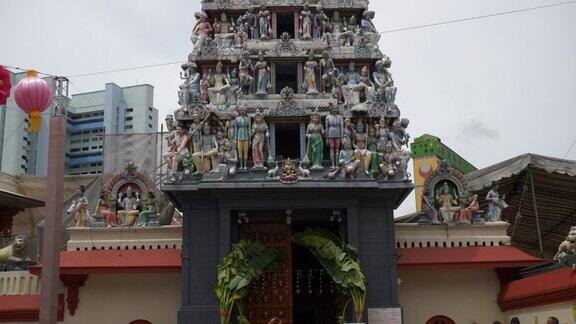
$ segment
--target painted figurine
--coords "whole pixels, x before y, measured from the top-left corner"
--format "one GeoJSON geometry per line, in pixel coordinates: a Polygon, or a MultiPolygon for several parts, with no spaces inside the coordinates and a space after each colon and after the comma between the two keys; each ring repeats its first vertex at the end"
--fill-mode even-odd
{"type": "Polygon", "coordinates": [[[447,182],[444,182],[441,193],[437,195],[437,199],[439,206],[440,215],[442,216],[444,224],[453,223],[455,220],[455,213],[461,210],[461,208],[458,203],[457,196],[452,194],[449,186],[447,182]]]}
{"type": "Polygon", "coordinates": [[[375,25],[372,21],[376,12],[367,10],[362,13],[361,28],[361,35],[366,37],[368,41],[374,48],[378,48],[378,43],[380,39],[381,35],[376,29],[375,25]]]}
{"type": "Polygon", "coordinates": [[[151,191],[147,193],[147,197],[143,203],[143,211],[139,213],[138,223],[135,225],[139,227],[148,226],[151,219],[157,217],[158,210],[154,193],[151,191]]]}
{"type": "Polygon", "coordinates": [[[180,73],[180,78],[185,81],[179,86],[178,96],[179,98],[178,104],[185,107],[190,104],[191,98],[199,95],[200,87],[200,75],[197,71],[197,64],[194,62],[188,62],[181,65],[182,70],[180,73]]]}
{"type": "Polygon", "coordinates": [[[191,39],[193,46],[192,53],[200,53],[209,42],[212,38],[212,35],[214,31],[213,28],[209,22],[207,14],[203,12],[196,12],[195,16],[197,20],[192,32],[191,39]]]}
{"type": "Polygon", "coordinates": [[[508,204],[504,201],[505,197],[504,194],[501,199],[498,192],[499,186],[498,182],[493,182],[491,188],[486,197],[486,199],[489,202],[488,211],[486,215],[486,221],[490,222],[494,222],[501,221],[501,216],[503,209],[508,208],[508,204]]]}
{"type": "Polygon", "coordinates": [[[391,74],[388,70],[391,65],[391,60],[387,57],[385,57],[384,60],[378,60],[375,65],[376,69],[373,75],[374,83],[377,91],[382,92],[384,97],[385,102],[390,104],[394,103],[396,95],[397,89],[394,85],[394,82],[391,74]]]}
{"type": "Polygon", "coordinates": [[[203,124],[201,140],[201,147],[199,151],[195,151],[192,155],[193,160],[197,171],[195,173],[196,175],[200,175],[204,173],[211,172],[217,172],[219,163],[218,162],[218,142],[216,137],[212,131],[211,125],[207,122],[203,124]]]}
{"type": "Polygon", "coordinates": [[[354,149],[355,147],[354,153],[357,160],[361,162],[359,166],[368,176],[370,168],[372,154],[367,147],[368,137],[365,132],[363,122],[359,121],[356,126],[356,131],[354,135],[354,149]]]}
{"type": "Polygon", "coordinates": [[[268,127],[261,112],[257,111],[254,118],[254,123],[251,128],[252,140],[252,159],[254,163],[254,168],[260,169],[264,169],[264,147],[268,142],[269,134],[268,127]]]}
{"type": "Polygon", "coordinates": [[[304,82],[303,87],[307,94],[317,94],[318,92],[317,88],[316,75],[316,71],[318,68],[318,63],[314,59],[314,54],[312,50],[309,53],[308,61],[305,62],[304,69],[304,82]]]}
{"type": "Polygon", "coordinates": [[[239,115],[235,118],[234,123],[234,139],[236,140],[238,157],[239,161],[239,168],[243,170],[247,170],[247,166],[249,146],[251,135],[251,120],[247,113],[246,108],[240,107],[238,110],[239,115]]]}
{"type": "Polygon", "coordinates": [[[102,191],[99,198],[97,206],[99,214],[104,217],[106,227],[116,227],[119,222],[116,214],[111,208],[109,198],[109,194],[103,191],[102,191]]]}
{"type": "Polygon", "coordinates": [[[171,149],[163,156],[167,164],[170,171],[169,171],[173,181],[177,181],[178,179],[177,175],[179,166],[182,162],[185,156],[188,152],[188,146],[189,136],[187,131],[183,128],[179,126],[177,129],[177,136],[173,142],[171,149]]]}
{"type": "Polygon", "coordinates": [[[340,149],[341,141],[344,135],[344,120],[342,116],[338,113],[338,108],[336,104],[330,103],[330,114],[325,118],[326,140],[328,145],[332,168],[335,168],[337,165],[339,154],[340,149]]]}
{"type": "Polygon", "coordinates": [[[331,92],[334,88],[335,84],[335,77],[334,73],[336,68],[328,50],[323,51],[323,57],[320,61],[320,67],[322,75],[322,91],[325,93],[331,92]]]}
{"type": "Polygon", "coordinates": [[[308,40],[312,38],[312,26],[313,28],[312,21],[312,12],[311,12],[309,4],[306,2],[304,5],[299,17],[300,23],[300,27],[299,32],[301,39],[306,40],[308,40]]]}
{"type": "Polygon", "coordinates": [[[70,214],[74,214],[75,227],[87,227],[88,225],[89,214],[88,209],[88,200],[85,194],[85,186],[80,186],[77,192],[77,198],[75,198],[71,206],[66,213],[70,214]]]}
{"type": "Polygon", "coordinates": [[[228,177],[236,174],[238,159],[237,155],[236,150],[232,144],[232,140],[226,139],[223,144],[221,148],[221,153],[220,151],[219,156],[220,162],[219,169],[221,176],[219,180],[222,181],[227,181],[228,177]]]}
{"type": "Polygon", "coordinates": [[[264,95],[268,94],[269,87],[271,89],[270,76],[270,68],[268,64],[265,60],[264,52],[261,51],[259,54],[259,58],[257,63],[255,64],[255,68],[257,72],[258,77],[257,84],[257,88],[256,95],[264,95]]]}
{"type": "Polygon", "coordinates": [[[310,123],[307,128],[306,135],[307,140],[308,138],[307,153],[308,157],[312,164],[311,169],[315,170],[322,169],[323,155],[324,146],[322,137],[324,136],[325,132],[324,128],[321,122],[321,118],[317,109],[312,115],[310,123]]]}
{"type": "Polygon", "coordinates": [[[314,15],[313,26],[313,37],[316,38],[322,38],[328,27],[329,21],[329,20],[328,16],[324,13],[322,5],[317,5],[316,10],[316,14],[314,15]]]}
{"type": "Polygon", "coordinates": [[[129,186],[125,193],[119,193],[117,204],[123,209],[118,211],[118,215],[123,221],[124,226],[133,226],[139,214],[140,199],[138,192],[134,193],[132,187],[129,186]]]}
{"type": "Polygon", "coordinates": [[[265,2],[260,5],[260,10],[258,14],[258,19],[259,35],[260,39],[267,39],[270,37],[271,31],[271,27],[270,22],[271,14],[269,10],[267,10],[265,2]]]}
{"type": "Polygon", "coordinates": [[[215,105],[224,105],[227,103],[231,85],[227,75],[223,72],[223,65],[221,61],[219,61],[216,67],[216,73],[210,77],[209,82],[211,87],[207,89],[210,98],[210,102],[215,105]]]}
{"type": "Polygon", "coordinates": [[[253,64],[250,58],[250,54],[247,50],[242,53],[242,57],[239,63],[239,73],[240,85],[243,93],[248,94],[253,92],[254,78],[252,75],[253,64]]]}

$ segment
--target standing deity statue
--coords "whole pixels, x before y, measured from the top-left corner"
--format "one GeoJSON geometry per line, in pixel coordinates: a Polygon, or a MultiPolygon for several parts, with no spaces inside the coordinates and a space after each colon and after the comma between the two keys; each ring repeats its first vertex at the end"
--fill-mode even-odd
{"type": "Polygon", "coordinates": [[[299,33],[301,38],[301,39],[306,40],[312,39],[312,29],[313,25],[312,18],[312,12],[311,12],[309,4],[306,2],[304,5],[299,17],[300,23],[299,33]]]}
{"type": "Polygon", "coordinates": [[[213,28],[209,22],[207,14],[203,12],[196,12],[195,16],[197,20],[192,32],[191,39],[193,46],[192,53],[197,54],[201,52],[207,44],[211,41],[213,32],[214,32],[213,28]]]}
{"type": "Polygon", "coordinates": [[[368,135],[367,146],[368,150],[370,151],[372,156],[371,161],[370,170],[373,174],[377,174],[379,171],[379,166],[383,159],[383,154],[378,151],[378,146],[376,134],[377,128],[376,130],[376,125],[367,125],[367,137],[368,135]]]}
{"type": "MultiPolygon", "coordinates": [[[[269,132],[268,127],[261,112],[257,111],[254,118],[254,122],[251,129],[252,139],[252,159],[254,163],[254,168],[259,169],[264,169],[264,148],[268,143],[269,136],[269,132]]],[[[269,146],[267,148],[269,151],[269,146]]]]}
{"type": "Polygon", "coordinates": [[[179,165],[184,159],[185,155],[189,153],[188,146],[188,141],[189,139],[188,132],[183,128],[179,126],[176,128],[177,134],[176,138],[170,143],[171,145],[169,151],[164,155],[164,159],[166,162],[169,169],[169,172],[172,177],[172,180],[176,182],[178,179],[177,174],[179,165]]]}
{"type": "Polygon", "coordinates": [[[177,135],[176,126],[174,123],[174,117],[171,115],[167,115],[165,118],[165,122],[167,129],[168,134],[166,138],[165,139],[167,143],[168,151],[170,151],[174,146],[174,141],[177,135]]]}
{"type": "Polygon", "coordinates": [[[85,194],[85,186],[80,186],[77,192],[77,198],[74,199],[72,204],[70,208],[68,209],[67,214],[73,214],[75,222],[75,227],[85,227],[89,226],[89,221],[88,200],[85,194]]]}
{"type": "Polygon", "coordinates": [[[247,113],[246,108],[240,107],[238,110],[239,115],[235,118],[234,123],[234,138],[237,144],[239,164],[240,169],[247,170],[247,166],[249,146],[251,135],[251,120],[247,113]]]}
{"type": "Polygon", "coordinates": [[[316,10],[316,14],[314,15],[313,24],[313,37],[316,38],[322,38],[328,27],[329,21],[329,20],[328,16],[324,13],[323,8],[323,6],[319,5],[317,5],[316,10]]]}
{"type": "Polygon", "coordinates": [[[178,95],[179,99],[178,103],[182,106],[184,106],[187,112],[187,107],[190,103],[192,98],[198,96],[200,92],[200,75],[197,71],[197,64],[194,62],[188,62],[181,65],[182,70],[180,73],[180,78],[184,81],[179,87],[178,95]]]}
{"type": "Polygon", "coordinates": [[[320,61],[320,66],[322,78],[322,91],[325,93],[331,92],[334,88],[335,84],[335,79],[334,72],[336,68],[328,50],[323,51],[323,57],[320,61]]]}
{"type": "Polygon", "coordinates": [[[499,188],[499,184],[497,182],[493,182],[491,188],[486,197],[486,199],[489,203],[488,207],[488,211],[486,215],[486,220],[489,222],[494,222],[501,221],[501,216],[503,209],[508,208],[508,204],[504,201],[505,197],[504,194],[501,198],[498,192],[499,188]]]}
{"type": "Polygon", "coordinates": [[[425,222],[427,223],[438,224],[439,222],[438,217],[438,213],[435,207],[434,198],[429,189],[424,188],[423,190],[422,197],[422,204],[421,204],[423,212],[424,212],[427,219],[425,222]]]}
{"type": "Polygon", "coordinates": [[[207,73],[204,73],[199,83],[200,89],[200,98],[201,102],[205,103],[209,103],[208,88],[210,87],[209,76],[207,73]]]}
{"type": "Polygon", "coordinates": [[[266,5],[267,4],[263,3],[260,6],[260,10],[258,14],[258,19],[259,35],[260,39],[266,39],[270,38],[272,32],[270,23],[271,15],[270,11],[266,9],[266,5]]]}
{"type": "Polygon", "coordinates": [[[252,75],[253,65],[252,61],[250,58],[250,54],[248,51],[244,51],[240,60],[239,65],[239,73],[240,85],[243,94],[248,94],[253,92],[254,78],[252,75]]]}
{"type": "Polygon", "coordinates": [[[210,77],[209,82],[211,87],[207,89],[210,98],[210,102],[215,105],[225,105],[228,101],[230,89],[231,85],[227,75],[223,72],[223,65],[221,61],[219,61],[216,67],[216,73],[210,77]]]}
{"type": "Polygon", "coordinates": [[[311,119],[306,131],[306,137],[308,141],[307,146],[307,155],[312,164],[311,169],[316,170],[322,169],[323,155],[324,146],[322,137],[326,134],[323,126],[321,122],[321,117],[317,108],[311,116],[311,119]]]}
{"type": "Polygon", "coordinates": [[[199,151],[195,151],[192,155],[192,159],[197,170],[195,174],[202,174],[208,172],[217,172],[219,163],[218,162],[218,142],[216,137],[213,133],[210,124],[207,122],[203,124],[201,140],[202,140],[201,147],[199,151]]]}
{"type": "Polygon", "coordinates": [[[325,118],[326,139],[329,149],[332,168],[336,167],[339,155],[340,149],[341,141],[344,135],[344,121],[342,116],[338,112],[338,108],[336,104],[332,103],[330,105],[330,114],[325,118]]]}
{"type": "Polygon", "coordinates": [[[365,36],[370,44],[375,48],[378,48],[378,43],[381,36],[376,29],[376,28],[372,21],[375,15],[375,11],[367,11],[369,10],[363,12],[362,16],[361,25],[361,35],[365,36]]]}
{"type": "Polygon", "coordinates": [[[392,76],[388,69],[391,65],[391,60],[387,57],[385,57],[384,60],[378,60],[375,65],[376,66],[376,70],[373,74],[374,83],[377,90],[382,92],[384,97],[385,102],[390,104],[394,103],[396,95],[397,89],[394,85],[394,80],[393,82],[392,76]]]}
{"type": "Polygon", "coordinates": [[[391,140],[392,136],[392,135],[386,122],[386,117],[382,116],[379,121],[379,122],[376,126],[376,131],[375,136],[377,140],[377,150],[383,152],[386,147],[391,140]]]}
{"type": "Polygon", "coordinates": [[[354,136],[354,153],[356,160],[360,161],[360,168],[368,175],[370,170],[371,160],[372,155],[367,146],[368,142],[368,137],[365,132],[363,122],[359,121],[356,126],[356,130],[354,136]]]}
{"type": "Polygon", "coordinates": [[[201,138],[203,125],[199,112],[194,112],[193,116],[192,117],[192,122],[189,127],[189,135],[191,138],[193,150],[194,152],[198,152],[201,150],[202,142],[201,138]]]}
{"type": "Polygon", "coordinates": [[[217,19],[213,26],[215,37],[216,42],[221,49],[227,49],[232,47],[235,37],[234,30],[225,12],[221,12],[220,21],[217,26],[217,19]]]}
{"type": "Polygon", "coordinates": [[[348,67],[348,70],[345,75],[346,83],[345,85],[341,86],[343,97],[346,104],[350,107],[361,103],[361,95],[364,90],[364,85],[362,82],[362,78],[361,74],[356,71],[355,62],[351,61],[348,67]]]}
{"type": "Polygon", "coordinates": [[[247,11],[241,18],[242,26],[246,34],[248,34],[250,39],[254,39],[258,38],[257,36],[257,32],[255,27],[256,23],[256,19],[253,8],[249,7],[247,11]]]}
{"type": "Polygon", "coordinates": [[[132,187],[128,186],[125,193],[120,193],[118,196],[117,204],[123,210],[119,210],[117,214],[123,221],[123,226],[133,226],[137,219],[139,214],[140,201],[139,192],[134,193],[132,187]]]}
{"type": "Polygon", "coordinates": [[[312,50],[310,50],[308,58],[304,65],[304,80],[303,87],[307,95],[308,94],[317,94],[318,92],[317,88],[316,75],[316,71],[318,68],[318,63],[314,59],[314,54],[312,50]]]}
{"type": "Polygon", "coordinates": [[[257,80],[257,88],[256,95],[264,95],[268,94],[269,87],[271,89],[270,72],[270,68],[268,64],[265,60],[264,52],[260,51],[257,63],[255,65],[255,69],[257,72],[258,79],[257,80]]]}
{"type": "Polygon", "coordinates": [[[437,195],[437,201],[440,207],[439,206],[440,215],[443,219],[443,223],[453,223],[455,219],[455,215],[461,208],[456,194],[452,194],[449,186],[447,182],[444,182],[441,193],[437,195]]]}

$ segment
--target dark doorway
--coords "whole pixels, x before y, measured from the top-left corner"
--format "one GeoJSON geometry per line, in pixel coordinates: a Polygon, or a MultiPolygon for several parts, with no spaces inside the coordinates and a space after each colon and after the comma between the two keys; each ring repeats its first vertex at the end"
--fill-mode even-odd
{"type": "Polygon", "coordinates": [[[441,315],[437,316],[435,316],[429,319],[426,323],[427,324],[455,324],[455,322],[451,319],[445,316],[441,315]]]}
{"type": "Polygon", "coordinates": [[[294,160],[300,159],[300,123],[295,122],[293,123],[275,123],[275,149],[276,160],[283,160],[287,158],[294,160]]]}
{"type": "Polygon", "coordinates": [[[299,93],[298,80],[297,82],[298,76],[297,72],[298,68],[298,63],[275,63],[275,90],[276,94],[280,94],[281,91],[286,87],[290,87],[295,93],[299,93]]]}
{"type": "Polygon", "coordinates": [[[295,19],[294,17],[294,13],[290,12],[286,13],[277,13],[277,38],[280,38],[281,36],[284,32],[288,32],[290,34],[290,38],[293,39],[295,38],[295,27],[294,23],[295,19]]]}
{"type": "MultiPolygon", "coordinates": [[[[292,261],[293,277],[292,275],[293,295],[293,309],[294,323],[303,324],[334,324],[338,323],[337,318],[344,303],[344,301],[330,277],[325,271],[316,258],[309,250],[297,244],[293,244],[292,249],[293,254],[292,261]]],[[[296,222],[298,214],[294,214],[295,220],[293,224],[293,233],[301,232],[305,231],[307,227],[314,228],[321,227],[330,231],[338,236],[338,224],[333,222],[296,222]]]]}

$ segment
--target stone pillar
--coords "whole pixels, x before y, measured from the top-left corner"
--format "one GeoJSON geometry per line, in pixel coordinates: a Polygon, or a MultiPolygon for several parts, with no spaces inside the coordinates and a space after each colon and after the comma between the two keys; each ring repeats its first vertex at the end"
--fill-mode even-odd
{"type": "Polygon", "coordinates": [[[183,208],[182,277],[182,303],[178,315],[178,324],[219,324],[219,310],[218,301],[214,292],[214,287],[217,280],[217,267],[226,239],[220,235],[227,229],[220,227],[220,221],[223,217],[218,210],[217,202],[208,196],[200,197],[192,197],[188,195],[181,200],[188,202],[183,208]]]}
{"type": "Polygon", "coordinates": [[[294,12],[294,39],[298,39],[300,38],[299,31],[300,20],[299,19],[300,13],[297,11],[298,12],[294,12]]]}
{"type": "Polygon", "coordinates": [[[307,141],[305,136],[306,132],[306,123],[302,122],[299,124],[300,128],[299,132],[300,136],[300,159],[303,159],[307,153],[306,151],[307,147],[307,141]]]}
{"type": "Polygon", "coordinates": [[[302,89],[303,77],[303,64],[302,62],[298,62],[297,67],[297,89],[293,89],[295,90],[295,93],[305,93],[305,91],[306,90],[302,89]]]}
{"type": "Polygon", "coordinates": [[[276,157],[276,149],[275,151],[276,145],[275,127],[275,123],[271,122],[269,126],[270,140],[270,149],[269,147],[271,157],[275,159],[276,157]]]}
{"type": "Polygon", "coordinates": [[[276,88],[276,63],[270,63],[270,79],[272,88],[271,90],[271,94],[275,94],[277,93],[276,88]]]}
{"type": "Polygon", "coordinates": [[[272,38],[277,39],[279,35],[277,33],[277,12],[271,12],[271,22],[272,34],[272,38]]]}

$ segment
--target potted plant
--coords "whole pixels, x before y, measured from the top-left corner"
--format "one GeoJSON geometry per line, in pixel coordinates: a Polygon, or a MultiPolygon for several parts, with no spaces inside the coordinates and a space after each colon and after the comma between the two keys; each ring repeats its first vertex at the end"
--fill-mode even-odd
{"type": "Polygon", "coordinates": [[[313,229],[308,228],[304,233],[296,233],[293,237],[294,242],[309,249],[313,255],[317,257],[320,263],[340,289],[350,298],[343,308],[342,314],[339,318],[340,323],[344,322],[347,305],[351,302],[353,306],[356,322],[361,323],[363,318],[366,296],[367,285],[366,278],[361,268],[358,258],[356,249],[342,239],[337,237],[330,232],[321,228],[313,229]]]}

